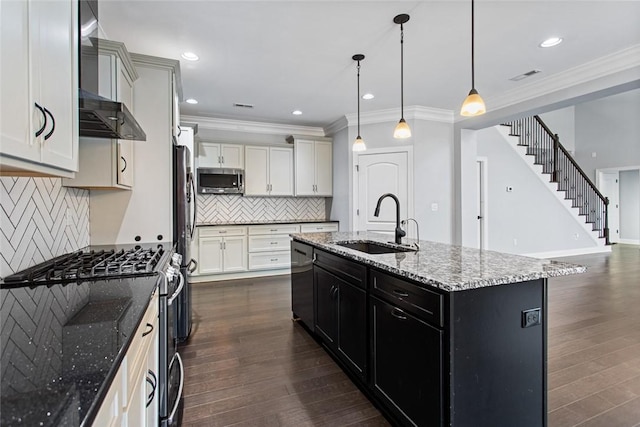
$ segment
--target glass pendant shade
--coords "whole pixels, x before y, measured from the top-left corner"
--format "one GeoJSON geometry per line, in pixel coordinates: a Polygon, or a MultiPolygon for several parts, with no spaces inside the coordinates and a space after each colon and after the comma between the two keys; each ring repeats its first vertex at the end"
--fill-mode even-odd
{"type": "Polygon", "coordinates": [[[484,114],[486,111],[485,103],[481,97],[475,89],[472,89],[469,94],[464,101],[461,110],[460,114],[463,116],[475,116],[484,114]]]}
{"type": "Polygon", "coordinates": [[[409,126],[406,122],[404,118],[401,118],[395,129],[393,134],[394,138],[399,139],[403,139],[411,137],[411,131],[409,126]]]}
{"type": "Polygon", "coordinates": [[[363,139],[358,135],[354,142],[352,146],[352,151],[354,152],[358,152],[365,151],[366,149],[366,144],[365,144],[363,139]]]}

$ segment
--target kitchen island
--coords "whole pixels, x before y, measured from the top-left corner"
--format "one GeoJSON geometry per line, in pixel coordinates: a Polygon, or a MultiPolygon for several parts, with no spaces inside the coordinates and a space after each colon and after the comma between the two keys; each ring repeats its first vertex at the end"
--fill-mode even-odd
{"type": "Polygon", "coordinates": [[[412,246],[397,246],[386,235],[363,232],[347,233],[313,233],[292,235],[292,314],[314,335],[354,381],[394,424],[426,426],[546,426],[547,278],[584,272],[584,267],[569,264],[431,242],[421,241],[417,252],[412,239],[406,239],[412,246]]]}

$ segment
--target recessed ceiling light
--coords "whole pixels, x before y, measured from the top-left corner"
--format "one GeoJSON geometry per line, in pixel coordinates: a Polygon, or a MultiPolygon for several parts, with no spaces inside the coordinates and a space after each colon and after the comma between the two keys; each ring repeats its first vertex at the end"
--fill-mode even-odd
{"type": "Polygon", "coordinates": [[[180,56],[185,59],[191,61],[195,61],[199,60],[199,56],[192,52],[185,52],[180,56]]]}
{"type": "Polygon", "coordinates": [[[540,47],[544,48],[551,47],[555,46],[559,44],[563,41],[563,39],[559,37],[552,37],[543,41],[539,46],[540,47]]]}
{"type": "Polygon", "coordinates": [[[362,99],[369,100],[374,98],[375,96],[371,93],[367,93],[363,95],[362,94],[362,99]]]}
{"type": "Polygon", "coordinates": [[[196,99],[190,98],[188,99],[186,99],[185,102],[191,104],[198,104],[198,101],[196,99]]]}
{"type": "Polygon", "coordinates": [[[302,111],[298,110],[295,110],[291,113],[294,115],[302,115],[302,111]]]}

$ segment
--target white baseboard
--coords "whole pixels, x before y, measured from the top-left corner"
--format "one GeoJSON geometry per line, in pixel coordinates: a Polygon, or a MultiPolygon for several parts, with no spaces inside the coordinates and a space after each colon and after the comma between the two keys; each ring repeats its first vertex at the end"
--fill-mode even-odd
{"type": "Polygon", "coordinates": [[[598,253],[604,253],[611,252],[611,246],[604,246],[598,246],[592,247],[571,249],[565,250],[545,252],[522,254],[524,256],[543,259],[582,255],[598,253]]]}
{"type": "Polygon", "coordinates": [[[640,240],[632,239],[619,239],[617,243],[635,245],[640,245],[640,240]]]}
{"type": "Polygon", "coordinates": [[[266,270],[239,272],[235,273],[189,276],[188,282],[193,284],[237,279],[241,279],[282,275],[286,275],[290,274],[290,268],[286,268],[284,269],[266,270]]]}

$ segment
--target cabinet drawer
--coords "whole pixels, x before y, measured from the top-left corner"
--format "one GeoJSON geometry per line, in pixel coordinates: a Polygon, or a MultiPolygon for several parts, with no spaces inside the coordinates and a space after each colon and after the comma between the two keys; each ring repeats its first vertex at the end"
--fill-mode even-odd
{"type": "Polygon", "coordinates": [[[279,252],[265,253],[249,253],[249,270],[257,270],[278,269],[290,267],[290,251],[277,251],[279,252]]]}
{"type": "Polygon", "coordinates": [[[315,250],[315,259],[314,263],[318,265],[350,283],[351,283],[363,289],[366,289],[366,273],[367,269],[365,266],[328,253],[320,250],[315,250]]]}
{"type": "Polygon", "coordinates": [[[373,294],[383,298],[402,308],[410,311],[419,317],[440,327],[444,327],[443,318],[443,296],[439,294],[398,278],[372,269],[370,272],[370,283],[373,294]]]}
{"type": "Polygon", "coordinates": [[[248,235],[269,235],[284,234],[299,233],[300,229],[299,225],[295,224],[274,224],[270,225],[249,226],[248,235]]]}
{"type": "Polygon", "coordinates": [[[246,227],[200,227],[198,233],[199,237],[204,237],[227,236],[233,236],[246,235],[246,227]]]}
{"type": "Polygon", "coordinates": [[[339,228],[339,223],[313,223],[311,224],[301,224],[301,233],[314,232],[337,232],[339,228]]]}
{"type": "Polygon", "coordinates": [[[290,244],[291,238],[287,235],[276,235],[272,236],[253,236],[249,237],[249,252],[260,252],[271,251],[290,250],[290,244]]]}

